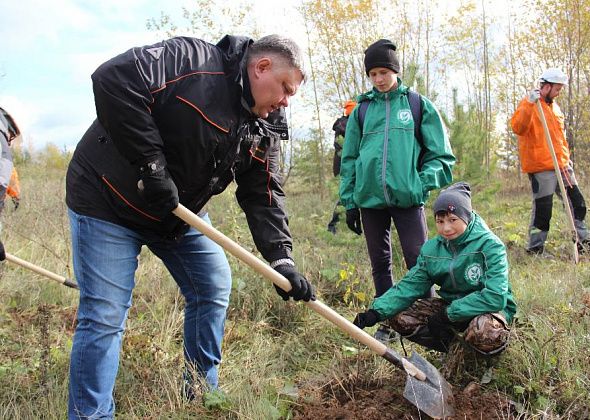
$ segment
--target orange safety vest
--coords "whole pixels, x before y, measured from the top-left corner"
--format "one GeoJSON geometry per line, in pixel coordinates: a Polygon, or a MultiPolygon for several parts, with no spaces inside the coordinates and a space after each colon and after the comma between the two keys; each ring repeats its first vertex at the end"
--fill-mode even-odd
{"type": "MultiPolygon", "coordinates": [[[[545,171],[554,170],[553,160],[545,138],[544,129],[535,104],[530,102],[525,98],[520,103],[511,119],[511,126],[518,139],[519,154],[522,171],[526,173],[535,173],[545,171]]],[[[564,125],[564,116],[558,105],[554,102],[550,105],[541,99],[540,101],[549,130],[560,170],[566,166],[570,159],[569,148],[565,138],[564,125]]]]}
{"type": "Polygon", "coordinates": [[[11,197],[16,199],[20,199],[20,185],[18,175],[15,167],[13,167],[10,180],[7,189],[6,193],[11,197]]]}

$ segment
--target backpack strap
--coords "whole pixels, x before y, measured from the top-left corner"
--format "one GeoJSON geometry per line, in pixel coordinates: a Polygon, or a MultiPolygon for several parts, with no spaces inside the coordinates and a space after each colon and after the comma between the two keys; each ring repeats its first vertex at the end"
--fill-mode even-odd
{"type": "Polygon", "coordinates": [[[360,130],[361,137],[362,137],[363,129],[364,122],[366,113],[369,105],[369,100],[365,100],[361,102],[360,101],[359,108],[357,116],[358,114],[358,119],[360,130]]]}
{"type": "Polygon", "coordinates": [[[421,132],[421,128],[422,116],[423,108],[420,94],[411,90],[407,91],[410,108],[414,122],[414,136],[422,149],[424,145],[423,138],[421,132]]]}

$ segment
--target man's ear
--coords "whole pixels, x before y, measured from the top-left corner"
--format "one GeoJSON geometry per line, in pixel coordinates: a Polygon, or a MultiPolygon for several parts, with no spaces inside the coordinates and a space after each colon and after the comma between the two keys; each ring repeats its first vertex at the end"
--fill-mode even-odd
{"type": "Polygon", "coordinates": [[[552,87],[553,86],[549,83],[545,83],[540,89],[540,93],[544,96],[548,94],[552,87]]]}
{"type": "Polygon", "coordinates": [[[271,59],[267,57],[263,57],[263,58],[258,59],[255,64],[255,71],[257,75],[266,72],[270,70],[272,66],[272,61],[271,59]]]}

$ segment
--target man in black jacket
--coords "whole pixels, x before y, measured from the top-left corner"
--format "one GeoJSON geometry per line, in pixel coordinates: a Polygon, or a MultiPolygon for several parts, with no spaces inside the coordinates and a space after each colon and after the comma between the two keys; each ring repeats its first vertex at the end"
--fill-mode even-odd
{"type": "Polygon", "coordinates": [[[97,117],[79,143],[69,166],[66,181],[66,196],[71,226],[75,275],[80,287],[78,321],[71,354],[68,416],[72,418],[111,418],[114,413],[113,388],[118,366],[120,346],[141,248],[144,244],[164,262],[185,297],[184,351],[187,364],[185,377],[190,398],[193,384],[199,379],[211,388],[217,388],[217,367],[221,360],[221,344],[231,285],[229,265],[222,249],[195,229],[190,228],[171,213],[180,202],[209,222],[203,207],[212,195],[219,194],[234,180],[237,184],[236,197],[246,215],[256,246],[267,261],[292,284],[292,291],[276,290],[282,298],[308,301],[315,298],[312,286],[296,269],[291,257],[292,243],[278,171],[279,140],[287,138],[287,126],[283,111],[305,78],[301,50],[292,40],[272,34],[257,41],[242,37],[225,36],[216,46],[194,38],[178,37],[150,46],[134,48],[104,63],[92,75],[97,117]]]}

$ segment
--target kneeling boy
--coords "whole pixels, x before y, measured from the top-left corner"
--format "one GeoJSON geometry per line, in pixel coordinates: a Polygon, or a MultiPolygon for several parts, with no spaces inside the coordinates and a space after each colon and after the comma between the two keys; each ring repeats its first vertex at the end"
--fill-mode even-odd
{"type": "Polygon", "coordinates": [[[516,312],[516,305],[508,278],[508,265],[505,246],[499,238],[492,233],[481,217],[472,210],[470,186],[462,181],[442,191],[433,206],[438,236],[426,242],[421,249],[417,264],[395,285],[374,301],[369,310],[358,314],[353,322],[360,328],[370,327],[381,321],[388,320],[390,324],[401,336],[426,347],[443,352],[447,352],[456,332],[463,332],[464,340],[479,353],[490,355],[499,353],[507,347],[510,325],[516,312]],[[421,299],[432,285],[439,285],[438,298],[421,299]]]}

